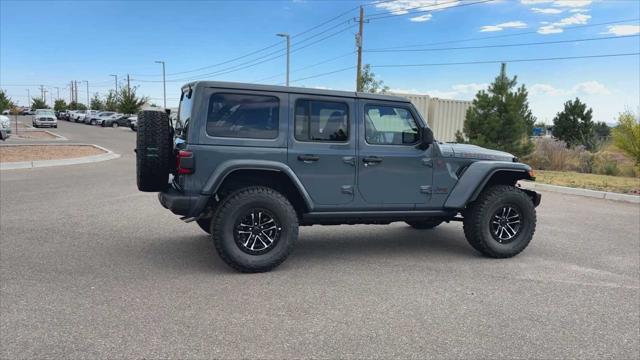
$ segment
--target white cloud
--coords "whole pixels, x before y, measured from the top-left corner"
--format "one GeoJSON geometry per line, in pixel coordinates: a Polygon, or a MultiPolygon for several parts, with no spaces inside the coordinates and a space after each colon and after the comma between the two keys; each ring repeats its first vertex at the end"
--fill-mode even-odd
{"type": "Polygon", "coordinates": [[[535,7],[530,9],[535,13],[546,14],[559,14],[563,12],[565,10],[560,9],[550,8],[537,8],[535,7]]]}
{"type": "MultiPolygon", "coordinates": [[[[395,15],[402,15],[410,12],[423,11],[432,11],[439,10],[458,5],[461,1],[451,1],[443,2],[440,0],[395,0],[397,1],[386,2],[382,2],[375,5],[378,8],[386,10],[395,15]]],[[[431,15],[427,18],[423,15],[412,18],[409,20],[416,22],[428,21],[431,17],[431,15]]]]}
{"type": "Polygon", "coordinates": [[[588,12],[590,11],[590,9],[583,9],[578,8],[574,9],[570,9],[569,11],[572,13],[578,13],[583,12],[581,13],[588,12]]]}
{"type": "Polygon", "coordinates": [[[502,24],[492,25],[482,26],[480,32],[490,32],[501,31],[508,28],[516,28],[518,29],[527,27],[526,23],[525,23],[521,21],[509,21],[511,22],[500,23],[502,24]]]}
{"type": "Polygon", "coordinates": [[[610,25],[612,26],[608,26],[608,31],[603,33],[604,34],[610,34],[618,36],[632,35],[639,34],[640,32],[640,25],[610,25]]]}
{"type": "Polygon", "coordinates": [[[410,18],[409,20],[413,22],[424,22],[430,20],[432,17],[431,13],[419,16],[410,18]]]}
{"type": "Polygon", "coordinates": [[[587,81],[578,84],[572,88],[573,93],[579,94],[596,95],[607,95],[612,92],[603,84],[597,81],[587,81]]]}
{"type": "Polygon", "coordinates": [[[445,99],[464,99],[468,100],[472,99],[479,90],[487,89],[488,84],[482,83],[470,83],[466,84],[458,84],[451,86],[451,88],[447,90],[421,90],[413,89],[391,88],[389,92],[397,94],[410,94],[421,95],[425,94],[434,97],[445,99]]]}
{"type": "Polygon", "coordinates": [[[520,0],[521,3],[525,5],[549,4],[555,7],[576,8],[584,7],[589,5],[594,1],[590,0],[520,0]]]}
{"type": "Polygon", "coordinates": [[[561,96],[584,95],[607,95],[612,93],[604,84],[594,80],[578,83],[570,89],[563,89],[557,88],[549,84],[534,84],[529,89],[529,93],[533,96],[547,95],[552,96],[561,96]]]}
{"type": "Polygon", "coordinates": [[[560,33],[564,31],[563,28],[570,25],[579,25],[586,24],[591,17],[592,16],[580,13],[576,13],[568,17],[564,18],[557,22],[554,22],[548,25],[543,26],[538,29],[538,33],[543,34],[549,34],[560,33]]]}

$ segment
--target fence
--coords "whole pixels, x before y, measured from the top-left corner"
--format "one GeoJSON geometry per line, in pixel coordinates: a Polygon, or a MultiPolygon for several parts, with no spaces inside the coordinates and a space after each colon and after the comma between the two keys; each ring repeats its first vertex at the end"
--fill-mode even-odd
{"type": "Polygon", "coordinates": [[[464,122],[467,109],[472,105],[472,101],[441,99],[425,95],[403,94],[393,94],[408,98],[427,122],[429,126],[434,132],[435,138],[440,141],[450,142],[455,141],[455,135],[458,130],[463,131],[464,122]]]}

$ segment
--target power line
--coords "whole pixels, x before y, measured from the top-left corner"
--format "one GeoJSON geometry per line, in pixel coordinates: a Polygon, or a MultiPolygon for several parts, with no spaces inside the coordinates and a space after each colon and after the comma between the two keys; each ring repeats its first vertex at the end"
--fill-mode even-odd
{"type": "MultiPolygon", "coordinates": [[[[533,34],[537,34],[537,30],[530,31],[507,34],[496,35],[490,36],[476,37],[461,39],[456,39],[438,42],[434,42],[421,44],[405,45],[390,47],[374,49],[370,49],[367,51],[380,50],[388,50],[395,49],[408,48],[422,46],[439,45],[463,42],[483,40],[519,36],[533,34]]],[[[564,28],[566,30],[591,27],[605,25],[621,23],[626,22],[636,21],[640,20],[640,18],[636,18],[634,19],[630,19],[618,20],[606,22],[573,26],[569,26],[564,28]]]]}
{"type": "Polygon", "coordinates": [[[366,50],[364,51],[374,53],[379,52],[422,52],[437,51],[460,50],[474,49],[495,48],[509,47],[530,46],[536,45],[557,44],[578,42],[595,41],[603,40],[620,39],[640,36],[639,34],[633,35],[612,36],[606,37],[584,38],[579,39],[563,40],[540,42],[519,43],[509,44],[481,45],[477,46],[459,47],[436,48],[416,49],[402,49],[380,50],[366,50]]]}
{"type": "Polygon", "coordinates": [[[355,66],[351,66],[344,68],[328,72],[318,74],[306,77],[293,80],[292,82],[297,82],[308,79],[315,78],[328,75],[345,71],[349,70],[354,69],[357,67],[355,66]]]}
{"type": "MultiPolygon", "coordinates": [[[[267,58],[263,57],[252,60],[210,73],[195,75],[184,78],[167,80],[167,82],[178,82],[187,81],[200,78],[226,74],[238,71],[280,58],[286,55],[286,51],[284,53],[267,58]]],[[[293,49],[291,53],[304,49],[348,30],[354,27],[356,25],[349,25],[349,26],[306,45],[293,49]]],[[[132,79],[132,81],[141,82],[162,82],[159,80],[148,80],[132,79]]]]}
{"type": "Polygon", "coordinates": [[[490,2],[495,0],[481,0],[481,1],[462,3],[461,4],[444,7],[442,6],[444,5],[457,3],[457,1],[452,1],[444,3],[438,3],[430,5],[414,7],[414,8],[403,9],[403,11],[406,11],[414,9],[424,9],[417,11],[402,13],[402,14],[391,12],[387,12],[384,14],[380,13],[380,16],[375,16],[375,14],[368,17],[367,20],[377,20],[386,18],[418,14],[423,13],[430,13],[434,11],[463,7],[468,6],[490,2]],[[424,8],[433,7],[433,9],[426,9],[424,8]]]}
{"type": "Polygon", "coordinates": [[[487,60],[472,61],[466,62],[431,63],[415,64],[392,64],[372,65],[370,66],[379,68],[386,67],[416,67],[439,66],[462,65],[482,64],[505,63],[527,62],[544,61],[566,60],[575,59],[598,58],[618,57],[640,55],[640,51],[635,53],[629,53],[607,54],[596,55],[574,56],[562,57],[540,58],[518,59],[487,60]]]}
{"type": "MultiPolygon", "coordinates": [[[[334,57],[317,62],[307,66],[302,67],[295,69],[292,70],[293,73],[304,70],[324,64],[348,56],[352,55],[356,52],[352,51],[351,51],[350,52],[334,57]]],[[[274,78],[285,75],[285,73],[278,73],[280,74],[273,75],[263,78],[258,79],[256,80],[250,82],[254,83],[274,78]]]]}

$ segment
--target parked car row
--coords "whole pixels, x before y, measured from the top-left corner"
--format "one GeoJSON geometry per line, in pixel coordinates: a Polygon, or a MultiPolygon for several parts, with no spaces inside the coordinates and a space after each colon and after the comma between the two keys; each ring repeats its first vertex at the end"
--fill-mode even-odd
{"type": "Polygon", "coordinates": [[[0,115],[0,140],[4,141],[10,137],[12,132],[10,119],[9,117],[4,115],[0,115]]]}
{"type": "Polygon", "coordinates": [[[45,127],[50,127],[57,128],[57,119],[56,115],[54,111],[50,109],[37,109],[32,119],[32,125],[34,128],[45,127]]]}
{"type": "Polygon", "coordinates": [[[98,125],[104,127],[111,127],[116,128],[120,126],[126,126],[135,131],[138,127],[132,124],[137,123],[137,116],[133,116],[125,114],[109,111],[87,110],[74,110],[70,111],[61,111],[57,113],[57,118],[61,120],[65,120],[73,122],[79,122],[91,125],[98,125]]]}

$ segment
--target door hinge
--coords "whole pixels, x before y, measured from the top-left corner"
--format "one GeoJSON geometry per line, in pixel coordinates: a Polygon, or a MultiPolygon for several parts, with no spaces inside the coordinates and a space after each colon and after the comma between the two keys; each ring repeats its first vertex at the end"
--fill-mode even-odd
{"type": "Polygon", "coordinates": [[[353,193],[353,186],[351,185],[344,185],[342,186],[341,187],[341,192],[345,194],[349,194],[352,195],[353,193]]]}
{"type": "Polygon", "coordinates": [[[431,194],[432,192],[432,187],[428,185],[424,185],[420,186],[420,192],[426,194],[431,194]]]}

